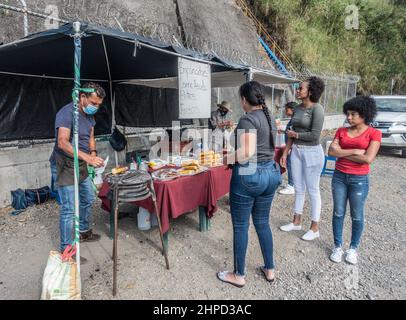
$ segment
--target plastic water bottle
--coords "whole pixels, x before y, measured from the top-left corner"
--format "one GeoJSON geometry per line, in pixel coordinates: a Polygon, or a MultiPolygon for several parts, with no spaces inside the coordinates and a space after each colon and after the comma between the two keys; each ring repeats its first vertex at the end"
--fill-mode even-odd
{"type": "Polygon", "coordinates": [[[151,216],[150,212],[145,209],[141,207],[140,206],[139,211],[137,217],[137,219],[138,229],[143,231],[150,230],[151,228],[151,216]]]}
{"type": "Polygon", "coordinates": [[[152,214],[150,215],[151,227],[159,226],[158,225],[158,220],[156,214],[152,214]]]}
{"type": "Polygon", "coordinates": [[[138,170],[146,172],[148,171],[148,166],[146,162],[144,161],[143,160],[139,166],[138,170]]]}
{"type": "Polygon", "coordinates": [[[275,146],[279,148],[284,147],[286,144],[285,139],[285,135],[281,133],[277,133],[276,138],[275,146]]]}

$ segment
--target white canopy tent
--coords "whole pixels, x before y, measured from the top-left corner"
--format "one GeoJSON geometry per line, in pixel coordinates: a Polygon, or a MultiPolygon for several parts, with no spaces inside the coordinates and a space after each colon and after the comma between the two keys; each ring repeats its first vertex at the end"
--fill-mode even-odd
{"type": "MultiPolygon", "coordinates": [[[[244,70],[227,71],[212,73],[211,78],[212,88],[237,87],[245,83],[248,79],[260,82],[260,83],[266,85],[277,84],[287,84],[296,83],[300,80],[294,78],[288,77],[280,73],[270,71],[250,68],[250,71],[244,70]]],[[[166,78],[146,79],[136,79],[120,82],[123,84],[128,84],[139,85],[157,88],[170,88],[174,89],[178,88],[178,77],[170,77],[166,78]]]]}

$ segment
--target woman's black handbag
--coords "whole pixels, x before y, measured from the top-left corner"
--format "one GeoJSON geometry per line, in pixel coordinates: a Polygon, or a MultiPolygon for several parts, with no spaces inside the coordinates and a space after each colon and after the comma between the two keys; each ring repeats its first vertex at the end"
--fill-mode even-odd
{"type": "Polygon", "coordinates": [[[109,139],[109,141],[112,147],[115,151],[122,151],[126,148],[127,144],[127,141],[124,135],[115,127],[115,128],[109,139]]]}

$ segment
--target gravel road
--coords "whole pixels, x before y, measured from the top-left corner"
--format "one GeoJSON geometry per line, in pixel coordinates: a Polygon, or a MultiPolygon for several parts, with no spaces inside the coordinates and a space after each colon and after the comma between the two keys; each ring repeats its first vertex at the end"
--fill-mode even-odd
{"type": "MultiPolygon", "coordinates": [[[[366,225],[357,266],[351,266],[345,263],[335,264],[328,259],[332,245],[331,219],[332,215],[331,177],[323,177],[321,184],[323,206],[321,226],[321,238],[311,243],[304,242],[299,238],[307,230],[294,233],[283,233],[277,228],[290,220],[294,197],[277,195],[273,204],[271,224],[274,234],[274,252],[277,269],[277,281],[271,285],[265,281],[257,267],[263,263],[258,241],[254,228],[250,226],[250,238],[247,259],[247,285],[241,289],[219,282],[216,278],[216,272],[225,269],[232,270],[232,230],[227,196],[219,201],[220,208],[213,219],[211,231],[201,234],[198,229],[198,212],[190,213],[171,222],[170,246],[169,250],[171,269],[166,271],[163,257],[159,251],[159,234],[156,228],[146,232],[137,231],[135,214],[124,215],[119,221],[119,246],[118,299],[330,299],[406,299],[405,247],[406,243],[406,160],[395,154],[381,153],[373,165],[370,192],[366,207],[366,225]]],[[[10,209],[0,210],[0,299],[39,299],[42,276],[49,251],[58,247],[59,240],[58,217],[58,206],[54,201],[41,206],[33,207],[16,217],[9,215],[10,209]]],[[[94,229],[103,236],[100,242],[82,245],[82,254],[90,261],[82,267],[82,299],[112,299],[112,263],[110,259],[112,243],[108,237],[108,214],[100,209],[100,202],[96,202],[94,210],[94,229]]],[[[347,215],[344,234],[346,247],[350,238],[350,223],[347,215]]],[[[307,202],[304,226],[311,224],[307,202]]]]}

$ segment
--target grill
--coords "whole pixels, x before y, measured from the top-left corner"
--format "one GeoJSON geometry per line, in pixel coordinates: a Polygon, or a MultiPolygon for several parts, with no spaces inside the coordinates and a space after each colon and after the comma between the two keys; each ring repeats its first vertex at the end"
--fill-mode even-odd
{"type": "Polygon", "coordinates": [[[114,227],[113,250],[113,296],[116,296],[117,290],[117,277],[118,255],[117,245],[118,237],[118,212],[120,203],[127,203],[144,200],[151,197],[154,204],[155,212],[157,216],[163,253],[165,260],[167,269],[169,269],[169,264],[167,252],[167,248],[164,244],[161,222],[160,218],[160,214],[157,208],[156,200],[156,196],[152,179],[148,173],[140,171],[129,171],[121,175],[115,176],[111,174],[106,176],[106,180],[110,187],[110,191],[108,196],[112,202],[111,210],[114,210],[114,227]]]}

